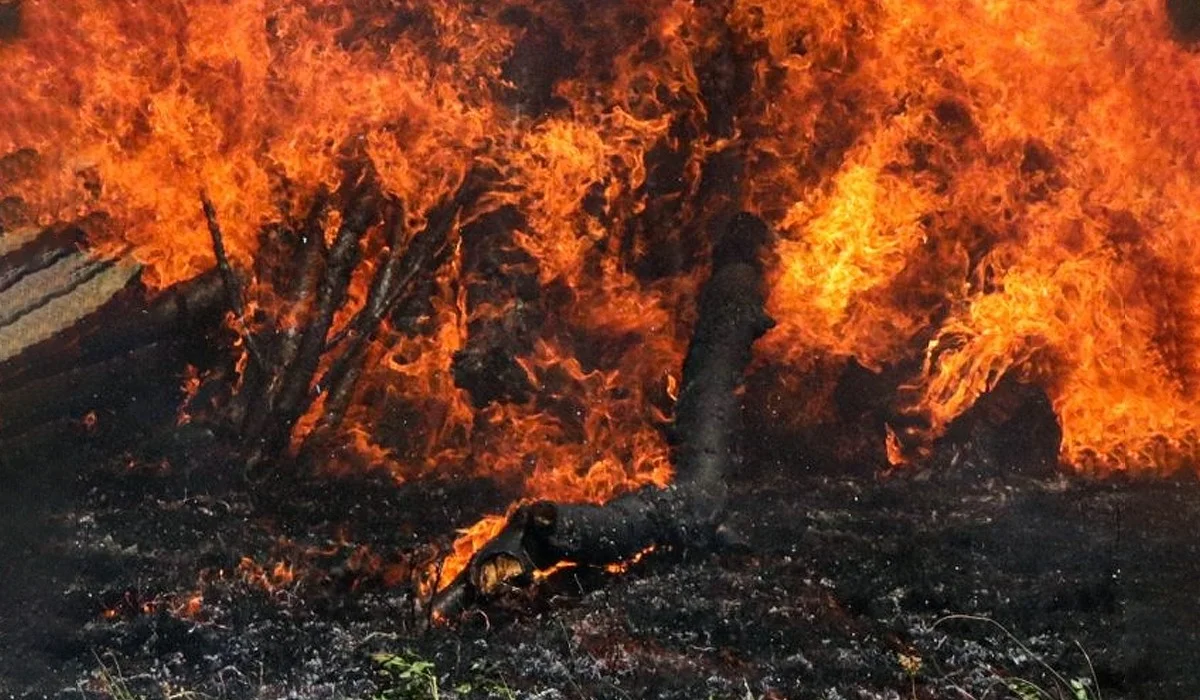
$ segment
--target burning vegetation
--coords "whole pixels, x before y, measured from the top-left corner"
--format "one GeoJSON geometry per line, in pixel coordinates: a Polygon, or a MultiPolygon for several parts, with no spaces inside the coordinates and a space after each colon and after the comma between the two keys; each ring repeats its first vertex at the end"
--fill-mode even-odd
{"type": "MultiPolygon", "coordinates": [[[[803,377],[847,360],[897,377],[890,424],[906,457],[920,452],[1006,375],[1045,388],[1063,427],[1062,461],[1077,468],[1170,470],[1192,463],[1195,446],[1194,270],[1197,55],[1175,36],[1190,32],[1188,9],[1150,2],[1091,7],[1032,3],[714,3],[660,2],[586,7],[570,3],[193,3],[150,7],[132,3],[7,3],[1,144],[7,227],[48,224],[103,213],[116,223],[89,240],[93,251],[132,256],[152,290],[194,278],[215,266],[199,193],[218,214],[231,263],[250,277],[245,322],[252,333],[288,334],[321,313],[265,270],[289,270],[299,239],[333,253],[340,224],[360,216],[351,251],[358,265],[325,340],[359,334],[374,269],[400,256],[431,223],[446,229],[444,251],[424,263],[419,300],[391,311],[359,353],[370,360],[338,432],[372,463],[405,478],[447,469],[481,470],[527,480],[530,495],[606,499],[639,483],[667,483],[665,448],[655,429],[670,404],[713,223],[742,208],[760,215],[777,235],[769,253],[770,307],[779,324],[758,355],[786,393],[803,377]],[[341,201],[339,216],[322,217],[327,195],[369,167],[374,204],[341,201]],[[446,205],[482,169],[489,181],[449,213],[446,205]],[[418,414],[404,432],[379,426],[395,413],[418,414]]],[[[785,420],[821,422],[830,402],[804,395],[785,420]]],[[[297,442],[319,426],[315,412],[289,435],[297,442]]]]}
{"type": "MultiPolygon", "coordinates": [[[[412,616],[440,619],[564,565],[618,573],[666,552],[741,550],[742,536],[726,523],[739,464],[811,459],[896,474],[960,463],[963,443],[1006,431],[1034,435],[1039,457],[1085,475],[1192,475],[1200,464],[1200,119],[1200,12],[1185,1],[1059,2],[1048,0],[612,0],[206,0],[145,3],[131,0],[0,1],[0,395],[0,443],[24,460],[63,414],[90,440],[126,424],[102,403],[115,387],[132,397],[159,379],[184,391],[168,413],[175,442],[205,433],[224,472],[261,496],[294,483],[377,478],[397,488],[485,479],[497,496],[428,539],[462,528],[455,542],[386,555],[337,535],[198,567],[190,589],[119,595],[101,613],[109,621],[166,611],[183,620],[208,621],[209,591],[236,585],[276,597],[307,586],[413,587],[412,616]]],[[[124,450],[135,469],[169,468],[174,448],[124,450]]]]}

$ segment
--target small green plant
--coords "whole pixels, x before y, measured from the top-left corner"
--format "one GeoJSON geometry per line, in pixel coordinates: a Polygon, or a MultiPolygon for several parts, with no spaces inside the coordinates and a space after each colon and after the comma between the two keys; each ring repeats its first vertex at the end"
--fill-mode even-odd
{"type": "Polygon", "coordinates": [[[479,693],[488,698],[498,698],[502,700],[515,700],[515,694],[507,684],[498,668],[485,660],[477,660],[470,665],[468,680],[457,683],[454,687],[455,692],[462,695],[468,695],[474,692],[479,693]]]}
{"type": "Polygon", "coordinates": [[[383,682],[384,688],[374,696],[374,700],[439,700],[440,696],[435,664],[407,650],[405,653],[380,652],[372,655],[372,659],[376,664],[383,682]]]}
{"type": "Polygon", "coordinates": [[[440,700],[444,686],[449,697],[483,697],[504,700],[515,700],[515,693],[507,684],[499,668],[483,660],[473,662],[461,678],[448,680],[443,687],[440,683],[435,663],[410,650],[406,650],[402,653],[386,652],[375,653],[371,656],[380,678],[379,689],[370,700],[440,700]]]}
{"type": "MultiPolygon", "coordinates": [[[[1068,678],[1047,663],[1018,638],[1007,628],[993,619],[982,616],[958,614],[943,617],[934,622],[933,628],[952,620],[962,620],[985,623],[994,626],[1018,647],[1025,654],[1036,661],[1049,675],[1053,683],[1050,687],[1045,687],[1027,679],[1013,676],[997,676],[997,684],[1002,686],[1018,700],[1103,700],[1094,667],[1088,654],[1076,640],[1075,645],[1083,655],[1088,667],[1090,678],[1068,678]]],[[[966,697],[973,697],[960,688],[966,697]]]]}
{"type": "Polygon", "coordinates": [[[105,655],[108,660],[107,662],[99,654],[92,652],[98,664],[96,675],[99,685],[99,692],[111,700],[141,700],[140,696],[133,693],[128,686],[116,658],[111,652],[105,655]]]}

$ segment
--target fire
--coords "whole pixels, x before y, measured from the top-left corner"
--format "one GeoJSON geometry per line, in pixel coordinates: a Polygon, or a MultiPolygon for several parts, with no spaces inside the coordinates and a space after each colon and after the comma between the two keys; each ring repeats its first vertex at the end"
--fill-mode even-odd
{"type": "Polygon", "coordinates": [[[613,575],[625,573],[631,567],[639,563],[646,557],[653,553],[657,548],[652,545],[640,551],[626,561],[607,565],[604,567],[606,572],[613,575]]]}
{"type": "MultiPolygon", "coordinates": [[[[1200,409],[1192,398],[1200,381],[1200,52],[1179,39],[1160,0],[1103,3],[985,0],[732,0],[728,3],[669,0],[580,4],[535,0],[476,3],[355,0],[176,0],[150,4],[116,0],[23,0],[18,31],[0,44],[0,200],[20,203],[26,225],[104,212],[120,224],[97,233],[92,246],[139,259],[151,288],[191,278],[215,265],[198,193],[205,192],[218,212],[231,258],[243,271],[271,265],[264,232],[302,218],[320,191],[336,191],[349,165],[368,164],[383,196],[404,212],[403,246],[474,172],[488,173],[488,191],[456,215],[447,258],[419,303],[391,314],[372,345],[330,469],[382,467],[399,480],[460,473],[488,474],[528,499],[602,502],[635,488],[672,479],[663,427],[670,416],[711,231],[732,211],[752,210],[778,234],[767,260],[771,312],[780,324],[759,346],[762,361],[789,382],[819,364],[850,363],[903,378],[894,412],[877,439],[890,464],[908,462],[1005,376],[1044,387],[1063,426],[1062,460],[1088,469],[1171,469],[1196,463],[1200,409]],[[473,395],[457,365],[492,329],[512,347],[487,348],[514,384],[498,397],[473,395]]],[[[360,265],[330,337],[363,305],[383,236],[377,225],[364,238],[360,265]]],[[[489,517],[466,531],[443,570],[446,582],[504,521],[489,517]]],[[[279,308],[282,292],[257,279],[246,316],[277,314],[284,330],[303,323],[279,308]]],[[[287,586],[289,570],[253,570],[266,586],[287,586]]],[[[292,436],[297,446],[320,419],[320,400],[292,436]]],[[[794,397],[794,419],[807,421],[814,398],[794,397]]],[[[339,212],[325,220],[326,240],[335,234],[339,212]]],[[[189,373],[184,390],[195,397],[199,378],[189,373]]]]}
{"type": "Polygon", "coordinates": [[[871,369],[909,361],[923,347],[925,364],[912,380],[914,396],[908,409],[930,422],[923,439],[935,436],[1008,372],[1046,387],[1063,427],[1063,460],[1082,467],[1171,469],[1195,461],[1198,413],[1190,395],[1199,367],[1191,350],[1196,340],[1195,243],[1200,226],[1195,172],[1200,104],[1200,56],[1175,40],[1161,3],[964,2],[951,5],[917,0],[819,5],[812,14],[764,2],[741,2],[748,30],[764,40],[769,50],[761,65],[782,69],[781,94],[762,108],[761,118],[780,138],[761,151],[793,157],[767,163],[774,177],[760,179],[752,198],[763,212],[775,212],[781,233],[771,303],[782,327],[768,339],[776,362],[801,364],[815,353],[854,358],[871,369]]]}
{"type": "Polygon", "coordinates": [[[434,592],[448,586],[461,571],[465,569],[473,554],[502,530],[507,520],[507,516],[487,516],[470,527],[460,532],[460,536],[453,543],[452,550],[443,560],[438,567],[431,572],[433,580],[426,581],[421,594],[427,597],[434,592]]]}
{"type": "Polygon", "coordinates": [[[237,568],[237,573],[246,582],[257,586],[270,593],[287,590],[297,582],[295,567],[287,560],[280,560],[267,567],[260,565],[252,557],[242,557],[237,568]]]}
{"type": "Polygon", "coordinates": [[[181,618],[195,620],[201,617],[203,610],[204,596],[198,592],[189,596],[180,604],[172,610],[173,614],[181,618]]]}
{"type": "MultiPolygon", "coordinates": [[[[466,105],[454,86],[486,75],[454,75],[458,66],[485,66],[485,56],[455,64],[422,60],[425,53],[400,35],[395,51],[381,51],[387,25],[383,10],[362,7],[362,26],[335,2],[294,3],[253,0],[158,3],[152,6],[113,0],[72,0],[62,3],[22,2],[20,39],[0,47],[9,70],[0,81],[0,154],[28,148],[37,153],[42,176],[12,188],[45,219],[70,218],[100,209],[120,218],[136,257],[151,264],[151,281],[163,286],[212,266],[196,192],[206,190],[225,220],[231,255],[246,261],[253,254],[258,227],[278,219],[282,205],[297,208],[319,183],[335,184],[342,148],[365,148],[390,189],[410,201],[417,213],[463,173],[468,153],[482,139],[487,121],[485,105],[466,105]]],[[[463,17],[444,15],[430,18],[438,31],[463,39],[463,17]]],[[[499,53],[504,41],[476,42],[499,53]]]]}
{"type": "Polygon", "coordinates": [[[202,384],[200,372],[194,365],[188,364],[185,370],[180,387],[182,396],[176,416],[176,424],[181,426],[190,423],[194,417],[189,411],[193,402],[196,398],[202,384]]]}
{"type": "Polygon", "coordinates": [[[889,425],[885,425],[885,448],[888,464],[895,467],[905,464],[906,460],[901,442],[895,430],[889,425]]]}

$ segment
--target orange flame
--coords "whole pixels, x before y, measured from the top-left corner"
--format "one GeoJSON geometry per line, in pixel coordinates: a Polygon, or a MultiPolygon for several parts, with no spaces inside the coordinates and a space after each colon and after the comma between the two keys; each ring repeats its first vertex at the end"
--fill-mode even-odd
{"type": "Polygon", "coordinates": [[[1199,413],[1190,397],[1200,366],[1195,355],[1198,301],[1196,288],[1200,135],[1200,56],[1173,39],[1161,2],[1108,4],[976,1],[950,5],[922,0],[892,0],[882,3],[812,3],[814,12],[798,12],[788,3],[741,1],[747,31],[765,40],[782,89],[760,116],[778,138],[760,150],[792,156],[766,163],[773,177],[753,177],[753,202],[776,217],[785,239],[778,245],[771,304],[782,325],[768,340],[772,357],[788,364],[818,352],[856,358],[868,368],[904,361],[930,336],[912,410],[929,417],[933,437],[1008,372],[1045,386],[1062,423],[1064,461],[1104,468],[1170,468],[1195,461],[1199,413]]]}
{"type": "MultiPolygon", "coordinates": [[[[197,193],[204,190],[218,209],[233,262],[249,270],[265,227],[301,215],[320,186],[336,187],[348,158],[369,159],[386,195],[403,204],[410,236],[473,170],[486,170],[496,182],[459,224],[504,207],[518,213],[507,244],[531,262],[525,273],[539,295],[474,301],[461,240],[429,290],[429,302],[408,327],[391,319],[373,347],[343,434],[349,453],[329,468],[383,467],[398,479],[467,472],[488,474],[518,487],[522,497],[595,502],[672,477],[661,427],[673,401],[710,229],[726,209],[753,210],[779,234],[768,257],[769,307],[780,324],[757,348],[787,381],[820,362],[854,361],[871,370],[911,368],[897,410],[917,415],[925,434],[904,428],[904,442],[934,439],[1005,376],[1044,386],[1063,427],[1062,459],[1084,469],[1169,469],[1195,464],[1200,445],[1200,277],[1200,53],[1174,36],[1162,2],[1075,3],[1052,0],[733,0],[729,3],[659,0],[574,4],[543,0],[484,3],[285,0],[64,0],[22,3],[21,29],[0,50],[0,203],[18,201],[42,224],[104,211],[121,224],[98,231],[92,245],[142,260],[151,286],[190,278],[215,264],[197,193]],[[532,388],[527,398],[477,407],[454,381],[454,355],[471,344],[473,323],[503,318],[527,303],[543,306],[549,318],[514,360],[532,388]],[[730,156],[728,188],[707,189],[722,176],[714,156],[730,156]]],[[[446,579],[500,522],[489,518],[456,542],[446,579]]],[[[364,301],[370,262],[358,269],[339,328],[364,301]]],[[[889,428],[879,438],[894,465],[909,447],[889,428]]],[[[296,431],[298,441],[316,423],[319,404],[296,431]]],[[[272,290],[256,290],[264,312],[271,313],[272,290]]],[[[802,420],[816,398],[790,403],[802,420]]]]}
{"type": "Polygon", "coordinates": [[[237,571],[241,578],[248,583],[258,586],[268,593],[273,593],[290,588],[296,581],[296,573],[293,565],[289,562],[281,560],[276,562],[268,568],[258,564],[255,560],[249,557],[242,557],[238,564],[237,571]]]}

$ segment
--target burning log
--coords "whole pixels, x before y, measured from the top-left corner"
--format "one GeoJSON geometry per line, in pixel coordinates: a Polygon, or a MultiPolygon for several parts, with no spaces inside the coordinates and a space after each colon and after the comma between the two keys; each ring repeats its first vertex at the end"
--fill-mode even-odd
{"type": "Polygon", "coordinates": [[[766,226],[754,216],[740,214],[713,250],[712,272],[700,295],[699,315],[685,362],[674,427],[676,482],[665,488],[646,487],[601,505],[540,501],[519,507],[503,530],[475,554],[467,568],[431,601],[434,614],[445,617],[502,591],[506,586],[527,583],[534,572],[564,562],[594,567],[624,561],[651,546],[662,545],[684,548],[709,548],[720,540],[727,499],[727,480],[740,461],[737,443],[741,425],[740,386],[751,357],[751,344],[775,324],[765,313],[758,250],[766,239],[766,226]]]}

